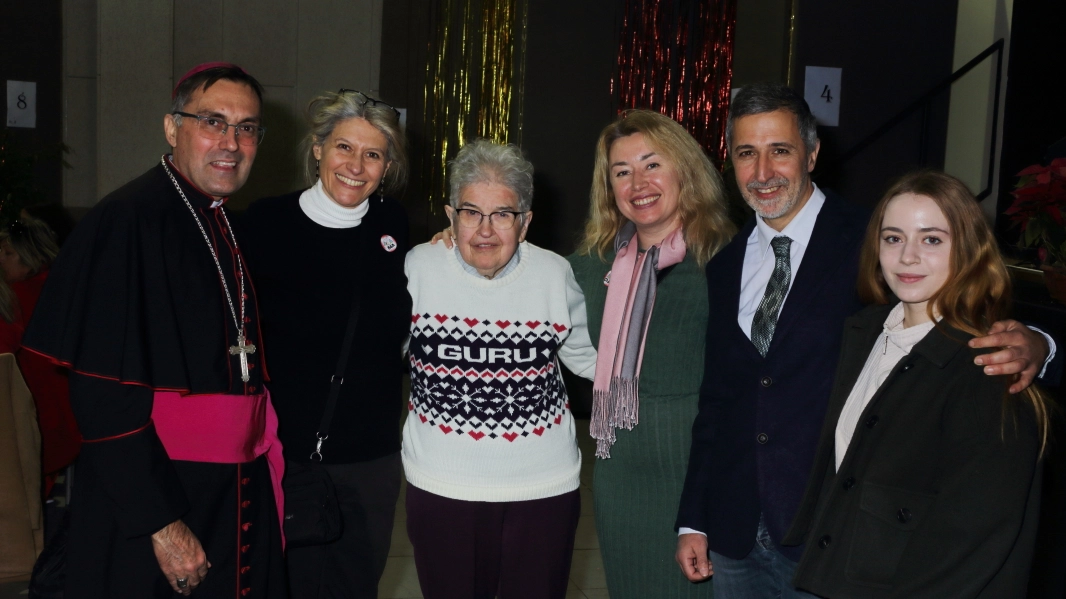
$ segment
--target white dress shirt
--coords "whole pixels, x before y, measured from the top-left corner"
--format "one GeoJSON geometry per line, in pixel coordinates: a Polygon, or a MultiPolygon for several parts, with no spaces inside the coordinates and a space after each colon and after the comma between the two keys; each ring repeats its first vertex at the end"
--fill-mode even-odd
{"type": "MultiPolygon", "coordinates": [[[[763,298],[775,265],[776,259],[770,244],[773,238],[779,236],[786,236],[791,239],[790,254],[791,278],[788,285],[790,291],[811,238],[818,216],[825,202],[825,194],[812,182],[813,191],[811,196],[803,207],[782,231],[778,232],[767,224],[761,216],[757,217],[755,227],[748,239],[744,259],[742,274],[738,318],[738,323],[745,334],[750,339],[753,319],[763,298]]],[[[782,304],[782,311],[788,296],[787,291],[782,304]]]]}
{"type": "Polygon", "coordinates": [[[883,324],[883,331],[872,347],[862,370],[851,390],[837,421],[835,431],[835,467],[838,472],[843,461],[861,417],[867,405],[895,367],[934,327],[935,323],[931,321],[905,328],[903,323],[904,319],[904,306],[901,301],[891,311],[883,324]]]}

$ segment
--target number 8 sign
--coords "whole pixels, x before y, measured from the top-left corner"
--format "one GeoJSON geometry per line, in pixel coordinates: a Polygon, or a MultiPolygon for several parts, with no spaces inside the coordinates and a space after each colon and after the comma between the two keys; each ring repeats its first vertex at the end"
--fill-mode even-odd
{"type": "Polygon", "coordinates": [[[10,80],[7,83],[7,111],[6,126],[11,127],[35,128],[36,114],[36,83],[10,80]]]}

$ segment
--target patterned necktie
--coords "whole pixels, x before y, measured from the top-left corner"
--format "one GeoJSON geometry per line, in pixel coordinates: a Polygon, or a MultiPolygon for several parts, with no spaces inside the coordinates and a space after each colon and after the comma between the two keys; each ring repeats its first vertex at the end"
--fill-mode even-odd
{"type": "Polygon", "coordinates": [[[761,355],[765,357],[773,337],[780,310],[790,285],[791,277],[790,254],[789,250],[792,240],[786,236],[779,236],[772,239],[771,244],[775,257],[775,265],[761,302],[754,317],[751,330],[751,340],[761,355]]]}

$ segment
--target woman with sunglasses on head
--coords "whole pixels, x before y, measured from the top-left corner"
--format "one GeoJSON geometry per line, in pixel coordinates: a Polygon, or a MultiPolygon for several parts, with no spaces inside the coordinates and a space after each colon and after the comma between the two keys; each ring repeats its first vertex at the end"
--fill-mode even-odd
{"type": "Polygon", "coordinates": [[[385,196],[399,192],[406,182],[407,158],[395,108],[352,89],[317,96],[308,107],[311,130],[304,143],[309,189],[255,202],[244,217],[245,248],[257,291],[272,400],[278,415],[278,432],[289,465],[320,461],[335,486],[343,523],[340,539],[330,543],[287,548],[292,597],[375,597],[388,554],[401,474],[399,427],[402,407],[402,344],[407,333],[411,303],[402,266],[408,247],[408,220],[400,203],[385,196]],[[328,431],[320,431],[333,380],[340,386],[328,431]],[[346,334],[351,318],[356,318],[354,333],[346,334]],[[341,354],[350,337],[346,360],[341,354]],[[344,375],[335,377],[339,361],[344,375]]]}
{"type": "Polygon", "coordinates": [[[422,592],[427,599],[562,599],[566,594],[575,534],[580,512],[579,478],[581,463],[573,417],[559,367],[560,361],[576,374],[591,379],[597,361],[586,323],[584,299],[570,266],[562,257],[524,241],[532,217],[533,167],[515,146],[477,140],[464,146],[449,166],[449,205],[445,208],[456,236],[454,246],[422,244],[411,251],[406,266],[414,308],[410,320],[411,401],[404,428],[403,459],[408,484],[406,498],[407,524],[422,592]]]}
{"type": "Polygon", "coordinates": [[[1037,527],[1041,477],[1038,462],[1048,440],[1047,404],[1036,386],[1010,396],[1007,378],[985,376],[965,343],[1008,315],[1011,281],[979,204],[961,181],[940,172],[923,171],[904,176],[882,197],[868,228],[860,257],[859,294],[872,305],[846,321],[836,379],[807,491],[784,545],[807,543],[794,580],[798,587],[828,598],[1024,597],[1037,527]]]}

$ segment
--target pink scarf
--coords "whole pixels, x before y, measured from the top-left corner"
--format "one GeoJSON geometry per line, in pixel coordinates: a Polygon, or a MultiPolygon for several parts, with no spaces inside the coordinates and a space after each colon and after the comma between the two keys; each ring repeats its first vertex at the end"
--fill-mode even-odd
{"type": "Polygon", "coordinates": [[[647,330],[654,306],[657,282],[655,273],[683,261],[686,251],[682,230],[678,228],[660,243],[643,252],[637,251],[636,226],[628,221],[615,237],[616,256],[605,281],[608,288],[599,340],[590,433],[597,441],[596,457],[610,458],[610,448],[616,440],[615,430],[619,428],[630,430],[638,423],[638,387],[647,330]]]}

